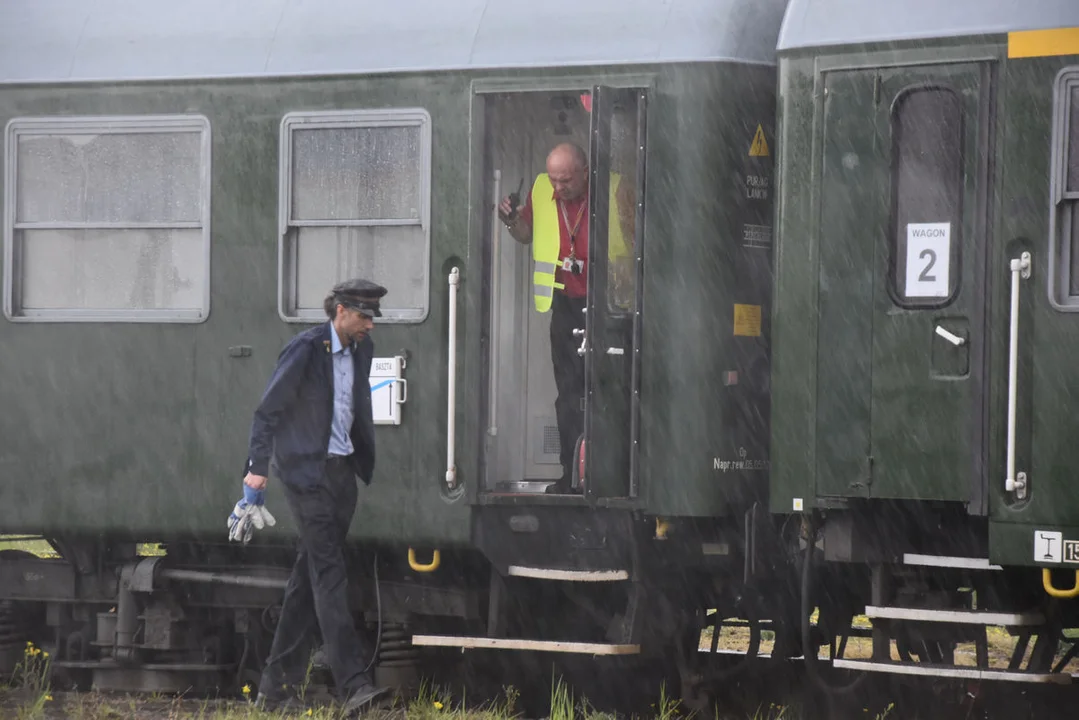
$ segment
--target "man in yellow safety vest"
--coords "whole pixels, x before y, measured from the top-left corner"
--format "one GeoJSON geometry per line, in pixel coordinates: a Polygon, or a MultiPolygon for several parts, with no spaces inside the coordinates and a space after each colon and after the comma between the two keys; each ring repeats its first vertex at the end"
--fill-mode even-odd
{"type": "MultiPolygon", "coordinates": [[[[583,432],[584,359],[576,352],[582,341],[572,331],[584,328],[587,291],[587,266],[589,251],[588,158],[578,145],[564,143],[552,148],[546,160],[546,172],[537,176],[523,206],[518,209],[508,197],[503,199],[499,208],[500,218],[518,242],[532,245],[534,306],[539,313],[551,312],[550,335],[553,370],[558,393],[555,403],[561,449],[560,456],[563,472],[561,479],[547,489],[550,494],[570,492],[574,446],[583,432]]],[[[626,206],[618,175],[612,174],[610,188],[609,258],[613,261],[626,261],[630,256],[624,237],[632,238],[632,228],[623,235],[623,219],[633,214],[619,211],[626,206]]]]}

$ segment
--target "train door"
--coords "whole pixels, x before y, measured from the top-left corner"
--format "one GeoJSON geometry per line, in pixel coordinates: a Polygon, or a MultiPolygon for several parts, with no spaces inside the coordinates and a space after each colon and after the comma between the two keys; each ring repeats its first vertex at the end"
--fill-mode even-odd
{"type": "Polygon", "coordinates": [[[827,496],[930,499],[969,502],[972,512],[985,513],[986,337],[987,168],[990,113],[990,68],[984,63],[956,63],[827,72],[823,78],[823,128],[820,211],[821,245],[819,278],[818,495],[827,496]]]}
{"type": "Polygon", "coordinates": [[[487,228],[485,318],[488,355],[484,444],[484,490],[495,495],[547,494],[563,489],[562,444],[558,417],[558,386],[553,370],[551,324],[555,311],[538,300],[532,244],[514,238],[496,210],[503,197],[512,196],[519,207],[524,207],[553,147],[569,142],[587,154],[589,169],[588,261],[582,270],[589,294],[581,301],[583,326],[574,335],[574,353],[586,382],[575,407],[583,414],[584,433],[573,438],[568,450],[588,463],[572,462],[570,495],[619,496],[634,495],[636,408],[639,321],[638,282],[642,205],[637,204],[643,187],[644,93],[636,90],[601,88],[485,92],[477,98],[483,138],[483,226],[487,228]],[[589,461],[584,436],[595,436],[597,455],[589,461]],[[596,484],[581,483],[582,473],[596,477],[596,484]]]}
{"type": "Polygon", "coordinates": [[[641,304],[640,284],[644,197],[646,93],[640,89],[594,87],[592,93],[589,190],[590,202],[588,289],[585,326],[580,349],[585,358],[586,391],[584,400],[585,426],[583,449],[578,445],[577,472],[583,468],[584,493],[592,497],[631,497],[637,494],[637,453],[638,449],[641,304]]]}

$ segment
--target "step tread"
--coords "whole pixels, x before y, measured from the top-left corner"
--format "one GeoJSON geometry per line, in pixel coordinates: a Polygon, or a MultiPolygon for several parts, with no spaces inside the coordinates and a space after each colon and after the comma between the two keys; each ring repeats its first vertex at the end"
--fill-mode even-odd
{"type": "Polygon", "coordinates": [[[866,606],[865,615],[870,618],[981,625],[1020,626],[1042,625],[1045,617],[1040,613],[1013,613],[915,608],[891,606],[866,606]]]}
{"type": "Polygon", "coordinates": [[[998,571],[1002,570],[1002,566],[990,563],[988,558],[956,556],[933,555],[912,553],[904,553],[903,558],[903,564],[909,565],[979,570],[991,570],[998,571]]]}
{"type": "Polygon", "coordinates": [[[1071,674],[1055,673],[1030,673],[988,668],[964,667],[924,663],[879,662],[864,660],[849,660],[837,659],[832,663],[835,668],[861,671],[936,677],[946,677],[977,680],[1022,682],[1054,684],[1070,684],[1072,680],[1071,674]]]}
{"type": "Polygon", "coordinates": [[[580,642],[551,641],[517,638],[500,638],[457,636],[413,635],[411,644],[419,646],[458,647],[465,649],[498,649],[573,653],[595,655],[628,655],[640,653],[640,646],[635,644],[584,643],[580,642]]]}
{"type": "Polygon", "coordinates": [[[629,579],[629,573],[623,569],[575,570],[570,569],[535,567],[515,565],[509,565],[508,570],[509,576],[576,582],[615,582],[629,579]]]}

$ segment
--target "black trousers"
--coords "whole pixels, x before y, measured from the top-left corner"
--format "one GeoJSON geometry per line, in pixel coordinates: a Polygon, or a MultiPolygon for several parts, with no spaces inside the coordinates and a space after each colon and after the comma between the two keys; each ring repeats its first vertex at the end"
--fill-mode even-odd
{"type": "Polygon", "coordinates": [[[354,625],[347,598],[347,573],[344,554],[345,539],[357,505],[357,480],[345,459],[331,459],[327,464],[322,483],[308,488],[284,486],[286,497],[297,523],[300,539],[297,556],[285,590],[281,614],[260,683],[260,691],[271,697],[281,697],[287,694],[283,687],[287,685],[290,690],[302,682],[316,637],[316,629],[320,631],[326,655],[339,693],[345,697],[357,689],[372,682],[372,677],[363,670],[370,658],[370,650],[362,641],[354,625]]]}
{"type": "Polygon", "coordinates": [[[572,477],[573,453],[577,440],[584,430],[584,415],[582,406],[585,389],[584,359],[577,352],[583,338],[573,336],[573,329],[585,328],[584,309],[586,305],[586,298],[571,298],[556,290],[552,300],[550,336],[553,370],[558,394],[555,405],[561,449],[560,460],[563,470],[562,484],[567,487],[572,477]]]}

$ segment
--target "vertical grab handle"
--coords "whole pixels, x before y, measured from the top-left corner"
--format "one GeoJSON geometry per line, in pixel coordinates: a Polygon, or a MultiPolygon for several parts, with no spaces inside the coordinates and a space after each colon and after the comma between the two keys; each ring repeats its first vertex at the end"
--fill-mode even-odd
{"type": "Polygon", "coordinates": [[[451,489],[455,488],[457,483],[455,461],[455,404],[457,303],[457,294],[459,283],[459,269],[454,266],[449,275],[449,319],[448,342],[448,386],[447,431],[447,468],[445,478],[447,486],[451,489]]]}
{"type": "Polygon", "coordinates": [[[491,305],[490,318],[491,324],[490,333],[489,396],[489,423],[488,432],[490,436],[497,436],[497,416],[499,376],[500,276],[501,220],[499,216],[499,205],[501,198],[501,170],[495,170],[493,180],[494,195],[491,231],[491,268],[490,291],[491,305]]]}
{"type": "Polygon", "coordinates": [[[1028,279],[1031,274],[1031,256],[1029,252],[1023,252],[1019,258],[1010,260],[1011,293],[1009,351],[1008,401],[1007,432],[1007,473],[1005,485],[1006,492],[1015,492],[1018,500],[1026,498],[1027,488],[1026,472],[1015,473],[1015,451],[1017,388],[1017,377],[1019,313],[1019,288],[1021,279],[1028,279]]]}

